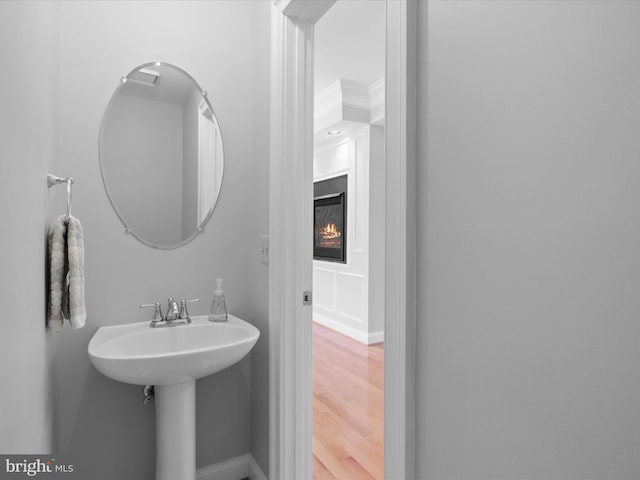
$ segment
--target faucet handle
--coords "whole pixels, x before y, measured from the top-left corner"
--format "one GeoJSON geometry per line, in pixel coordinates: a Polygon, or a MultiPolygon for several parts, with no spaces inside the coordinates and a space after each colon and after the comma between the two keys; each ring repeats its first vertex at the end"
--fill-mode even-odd
{"type": "Polygon", "coordinates": [[[155,308],[153,317],[153,321],[157,322],[163,320],[163,315],[162,315],[160,303],[155,303],[153,304],[143,304],[139,305],[139,308],[153,307],[155,308]]]}
{"type": "Polygon", "coordinates": [[[181,306],[179,316],[180,319],[186,319],[190,321],[190,317],[188,312],[187,309],[187,303],[199,302],[201,300],[197,299],[192,299],[190,300],[182,300],[181,302],[181,306]]]}

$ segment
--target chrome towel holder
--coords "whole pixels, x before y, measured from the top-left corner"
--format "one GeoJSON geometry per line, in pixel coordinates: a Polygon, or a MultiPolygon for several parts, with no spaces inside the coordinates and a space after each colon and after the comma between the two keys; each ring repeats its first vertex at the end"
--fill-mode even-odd
{"type": "Polygon", "coordinates": [[[63,183],[67,183],[67,199],[66,218],[68,221],[71,213],[72,191],[72,185],[74,181],[73,177],[66,177],[68,178],[59,177],[53,174],[49,173],[47,175],[47,186],[50,188],[55,185],[63,183]]]}

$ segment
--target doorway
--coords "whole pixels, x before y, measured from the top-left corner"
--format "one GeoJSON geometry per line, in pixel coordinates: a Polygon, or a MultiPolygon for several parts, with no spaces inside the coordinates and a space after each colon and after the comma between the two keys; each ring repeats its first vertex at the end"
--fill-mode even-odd
{"type": "Polygon", "coordinates": [[[314,46],[313,247],[313,301],[312,326],[313,479],[383,479],[384,417],[384,214],[385,195],[384,118],[385,31],[385,3],[378,0],[338,0],[314,26],[314,46]]]}
{"type": "MultiPolygon", "coordinates": [[[[313,203],[311,161],[300,161],[313,158],[313,43],[314,25],[335,2],[331,0],[274,0],[272,8],[270,198],[269,342],[270,362],[270,478],[311,478],[312,450],[311,397],[311,311],[309,304],[312,282],[312,268],[308,260],[312,255],[312,208],[304,207],[313,203]]],[[[415,201],[415,156],[412,148],[414,135],[412,116],[415,84],[412,58],[415,54],[415,3],[407,0],[386,1],[385,132],[386,174],[384,215],[386,224],[385,237],[384,309],[385,337],[384,473],[386,478],[412,478],[414,469],[413,425],[415,421],[414,407],[415,255],[415,223],[411,220],[415,201]]]]}

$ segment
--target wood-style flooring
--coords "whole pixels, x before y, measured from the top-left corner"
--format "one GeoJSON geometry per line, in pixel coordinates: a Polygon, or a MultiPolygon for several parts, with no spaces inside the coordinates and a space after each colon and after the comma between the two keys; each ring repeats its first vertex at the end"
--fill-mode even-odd
{"type": "Polygon", "coordinates": [[[383,479],[383,402],[384,392],[383,383],[384,355],[382,342],[369,347],[313,322],[313,480],[337,479],[346,480],[383,479]]]}

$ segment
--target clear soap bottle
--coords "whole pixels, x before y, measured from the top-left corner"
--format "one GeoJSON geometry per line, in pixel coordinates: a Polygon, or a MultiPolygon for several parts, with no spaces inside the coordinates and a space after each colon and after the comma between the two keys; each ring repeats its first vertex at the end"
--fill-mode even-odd
{"type": "Polygon", "coordinates": [[[225,300],[224,292],[222,288],[222,278],[217,278],[217,287],[213,295],[209,317],[209,321],[214,322],[227,322],[227,312],[225,300]]]}

